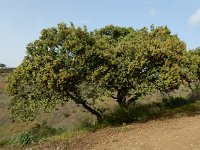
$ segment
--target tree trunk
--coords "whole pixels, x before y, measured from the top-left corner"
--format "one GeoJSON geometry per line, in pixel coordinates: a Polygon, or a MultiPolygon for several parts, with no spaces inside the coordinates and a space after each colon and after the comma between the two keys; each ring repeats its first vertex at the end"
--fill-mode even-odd
{"type": "Polygon", "coordinates": [[[96,116],[98,123],[101,123],[103,119],[100,113],[88,105],[87,105],[85,101],[82,103],[81,101],[82,106],[91,113],[96,116]]]}
{"type": "Polygon", "coordinates": [[[70,93],[69,95],[73,101],[77,104],[81,104],[84,108],[92,114],[96,116],[98,123],[101,123],[103,121],[103,117],[102,117],[101,113],[100,113],[96,110],[88,105],[86,101],[81,99],[79,96],[77,99],[77,97],[70,93]]]}
{"type": "Polygon", "coordinates": [[[117,93],[117,98],[116,98],[120,108],[126,107],[126,96],[127,92],[122,91],[124,90],[119,90],[117,93]]]}
{"type": "Polygon", "coordinates": [[[122,108],[126,106],[126,102],[122,99],[117,99],[117,102],[120,108],[122,108]]]}

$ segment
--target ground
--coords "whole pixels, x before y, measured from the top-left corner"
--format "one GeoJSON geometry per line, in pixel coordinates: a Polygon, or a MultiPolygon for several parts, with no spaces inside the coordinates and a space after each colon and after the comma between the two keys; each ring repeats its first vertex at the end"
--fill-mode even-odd
{"type": "Polygon", "coordinates": [[[97,150],[178,150],[176,149],[185,150],[199,150],[200,144],[200,114],[192,117],[186,117],[176,118],[161,120],[154,120],[144,123],[136,123],[128,125],[124,125],[120,127],[110,127],[96,131],[96,132],[85,134],[80,137],[70,141],[58,141],[42,143],[39,145],[28,147],[27,150],[30,149],[35,150],[33,149],[52,150],[90,150],[88,149],[97,150]]]}

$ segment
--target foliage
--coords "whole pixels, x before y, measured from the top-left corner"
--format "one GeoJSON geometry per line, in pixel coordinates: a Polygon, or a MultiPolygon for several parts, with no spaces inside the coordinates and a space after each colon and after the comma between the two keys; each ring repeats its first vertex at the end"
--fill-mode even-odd
{"type": "Polygon", "coordinates": [[[130,104],[136,100],[143,95],[150,93],[153,89],[157,89],[164,92],[170,92],[179,87],[183,80],[183,76],[185,72],[184,68],[186,60],[186,47],[184,43],[175,35],[171,35],[170,30],[166,27],[151,27],[150,32],[145,28],[135,31],[131,28],[124,28],[112,26],[108,26],[96,31],[94,35],[96,40],[94,47],[93,55],[95,55],[95,59],[98,64],[94,69],[91,76],[91,80],[96,83],[98,87],[104,88],[110,91],[113,98],[118,102],[121,107],[123,107],[130,104]]]}
{"type": "Polygon", "coordinates": [[[86,28],[76,27],[72,24],[69,27],[62,23],[56,27],[42,30],[41,35],[38,40],[28,44],[26,56],[20,66],[15,69],[9,78],[9,83],[6,91],[12,96],[11,107],[13,120],[20,119],[24,121],[32,120],[37,116],[37,112],[41,109],[47,112],[51,111],[59,105],[64,103],[70,100],[74,101],[77,105],[81,105],[92,114],[96,116],[98,121],[102,122],[103,114],[95,104],[97,98],[104,95],[108,95],[117,101],[120,107],[127,107],[140,97],[147,94],[156,89],[166,93],[178,88],[185,78],[185,75],[188,71],[186,63],[188,59],[185,44],[176,35],[172,35],[170,31],[167,27],[156,27],[152,26],[150,30],[143,28],[139,30],[135,30],[132,28],[119,27],[111,25],[89,33],[86,28]]]}
{"type": "Polygon", "coordinates": [[[32,144],[36,142],[36,140],[37,140],[35,136],[30,132],[25,131],[25,132],[19,134],[13,137],[12,138],[10,142],[12,145],[20,146],[24,146],[28,144],[32,144]]]}
{"type": "Polygon", "coordinates": [[[13,96],[11,106],[13,119],[31,120],[35,118],[38,109],[42,109],[48,112],[56,108],[57,105],[64,103],[71,99],[77,104],[81,104],[82,106],[93,114],[96,115],[98,120],[102,119],[100,113],[90,106],[86,100],[81,97],[80,85],[84,82],[88,71],[88,68],[85,61],[90,59],[86,59],[86,51],[90,50],[94,42],[86,28],[75,28],[72,23],[68,28],[64,23],[60,23],[57,28],[51,28],[42,30],[40,38],[32,43],[28,44],[27,49],[27,53],[22,63],[12,74],[9,78],[9,83],[7,89],[8,93],[13,96]]]}
{"type": "Polygon", "coordinates": [[[63,129],[57,129],[47,126],[46,122],[41,125],[37,125],[29,131],[25,131],[14,136],[13,136],[9,142],[11,144],[17,146],[24,146],[28,144],[32,144],[37,142],[43,139],[56,135],[61,134],[63,131],[63,129]]]}
{"type": "Polygon", "coordinates": [[[189,58],[189,62],[188,64],[190,71],[191,72],[193,76],[191,77],[193,77],[192,80],[195,81],[193,80],[198,81],[200,81],[200,48],[197,48],[193,50],[190,50],[188,56],[189,56],[188,60],[189,58]]]}

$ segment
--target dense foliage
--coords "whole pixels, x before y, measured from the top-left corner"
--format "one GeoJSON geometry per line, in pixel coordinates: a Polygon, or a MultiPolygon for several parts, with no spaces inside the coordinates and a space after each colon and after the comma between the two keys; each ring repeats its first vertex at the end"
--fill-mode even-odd
{"type": "Polygon", "coordinates": [[[179,87],[186,79],[191,80],[197,76],[199,72],[199,64],[194,63],[193,67],[198,69],[191,73],[190,69],[192,68],[189,59],[199,60],[196,54],[191,53],[191,58],[189,56],[184,42],[179,39],[177,35],[172,35],[170,31],[167,27],[156,27],[152,26],[149,31],[146,27],[139,30],[131,28],[119,27],[111,25],[94,31],[89,33],[86,28],[76,28],[72,23],[69,27],[62,23],[55,28],[51,28],[42,30],[41,35],[38,40],[28,44],[25,58],[19,67],[13,72],[9,78],[9,83],[7,89],[8,93],[13,96],[11,104],[12,114],[13,119],[31,120],[35,118],[39,108],[48,112],[56,108],[56,106],[71,100],[80,105],[97,117],[98,121],[102,120],[102,114],[96,106],[95,101],[98,97],[106,94],[118,102],[120,107],[127,107],[133,102],[143,95],[146,95],[154,90],[158,90],[164,92],[170,92],[179,87]]]}
{"type": "Polygon", "coordinates": [[[150,92],[154,89],[157,89],[164,92],[168,92],[178,88],[182,82],[184,73],[184,69],[186,58],[186,48],[184,42],[180,41],[176,35],[171,35],[170,30],[166,27],[161,27],[155,28],[152,26],[149,32],[146,28],[135,31],[130,28],[123,28],[111,26],[108,26],[95,32],[95,38],[96,42],[94,52],[96,56],[96,60],[101,60],[97,67],[91,76],[98,85],[103,87],[112,92],[112,97],[117,100],[120,106],[124,106],[138,99],[142,95],[146,94],[150,92]]]}

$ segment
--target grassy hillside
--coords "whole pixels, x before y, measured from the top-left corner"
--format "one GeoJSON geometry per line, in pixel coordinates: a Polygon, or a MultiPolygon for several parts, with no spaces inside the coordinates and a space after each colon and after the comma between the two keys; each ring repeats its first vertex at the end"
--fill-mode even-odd
{"type": "MultiPolygon", "coordinates": [[[[65,106],[61,107],[61,106],[50,114],[42,113],[40,113],[40,114],[34,122],[30,122],[26,123],[18,122],[12,123],[11,118],[10,119],[11,112],[9,109],[9,105],[11,97],[8,97],[10,96],[4,94],[4,91],[6,86],[7,80],[9,73],[0,73],[0,124],[0,140],[1,141],[8,139],[12,136],[27,130],[29,130],[35,126],[37,124],[42,124],[42,122],[47,122],[48,126],[51,126],[57,128],[73,128],[79,125],[81,121],[85,119],[89,119],[93,120],[93,116],[92,116],[88,113],[84,111],[82,107],[78,107],[74,104],[72,102],[68,102],[65,106]]],[[[1,146],[1,142],[0,143],[1,146]]]]}
{"type": "MultiPolygon", "coordinates": [[[[0,73],[0,137],[0,147],[2,146],[13,137],[21,133],[25,134],[25,136],[33,131],[38,130],[37,132],[41,132],[42,135],[46,133],[48,137],[59,133],[60,135],[57,135],[50,138],[52,140],[71,138],[72,137],[83,134],[91,125],[89,122],[94,122],[94,117],[89,113],[84,110],[81,106],[77,107],[73,102],[69,102],[62,107],[60,106],[54,111],[50,114],[46,114],[42,112],[38,116],[34,122],[25,122],[27,123],[18,122],[12,123],[10,116],[9,104],[11,97],[4,94],[4,90],[7,83],[7,78],[10,73],[0,73]],[[73,130],[79,126],[86,127],[86,130],[73,130]],[[37,124],[41,124],[45,122],[39,129],[37,124]],[[56,129],[61,128],[63,129],[61,130],[56,129]],[[24,132],[26,131],[32,131],[30,132],[24,132]],[[60,134],[61,131],[64,133],[60,134]]],[[[199,92],[196,93],[195,97],[191,97],[191,90],[183,85],[180,89],[173,92],[168,95],[176,98],[169,98],[162,102],[162,96],[160,93],[156,92],[146,96],[136,102],[137,105],[133,107],[133,109],[128,112],[125,110],[112,109],[117,105],[111,100],[105,97],[106,101],[99,101],[97,105],[101,105],[103,107],[110,107],[109,111],[113,112],[108,115],[106,119],[107,123],[111,125],[114,124],[119,124],[123,122],[127,123],[137,121],[146,121],[160,117],[173,117],[197,114],[200,112],[200,103],[194,101],[200,98],[199,92]]]]}

